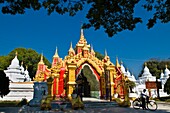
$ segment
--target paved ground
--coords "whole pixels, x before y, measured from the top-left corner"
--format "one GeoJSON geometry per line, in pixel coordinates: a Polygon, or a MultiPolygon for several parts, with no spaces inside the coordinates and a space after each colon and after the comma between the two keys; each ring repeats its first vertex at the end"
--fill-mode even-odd
{"type": "MultiPolygon", "coordinates": [[[[170,103],[161,102],[157,102],[158,106],[158,109],[156,111],[152,111],[139,109],[133,109],[132,107],[128,108],[121,107],[115,106],[115,107],[99,108],[86,108],[83,110],[77,110],[67,109],[64,111],[62,111],[58,109],[54,109],[50,111],[40,111],[38,107],[38,109],[36,108],[32,108],[32,107],[27,109],[28,112],[21,112],[24,113],[57,113],[55,112],[62,113],[170,113],[170,103]]],[[[18,107],[0,107],[0,113],[19,113],[19,109],[22,109],[18,107]]],[[[90,101],[102,101],[104,100],[91,99],[90,97],[90,101]]],[[[82,99],[85,101],[89,101],[89,99],[82,99]]]]}
{"type": "MultiPolygon", "coordinates": [[[[33,108],[32,107],[29,111],[28,109],[29,112],[21,112],[24,113],[57,113],[55,112],[62,113],[170,113],[170,104],[162,103],[158,103],[158,109],[157,111],[153,111],[138,109],[138,110],[131,108],[133,107],[128,108],[120,107],[116,107],[100,108],[86,108],[83,110],[77,110],[67,109],[64,111],[62,111],[58,109],[53,110],[49,111],[44,111],[36,110],[33,108]]],[[[0,113],[18,113],[19,109],[21,108],[17,107],[0,107],[0,113]]]]}

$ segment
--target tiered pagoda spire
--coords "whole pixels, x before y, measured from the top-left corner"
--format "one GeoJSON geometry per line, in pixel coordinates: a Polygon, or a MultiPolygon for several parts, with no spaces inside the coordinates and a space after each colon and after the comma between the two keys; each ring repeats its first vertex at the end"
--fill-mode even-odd
{"type": "Polygon", "coordinates": [[[58,50],[56,46],[56,50],[54,55],[53,58],[58,58],[59,57],[58,52],[58,50]]]}
{"type": "Polygon", "coordinates": [[[41,55],[40,62],[37,64],[44,64],[43,59],[43,52],[41,55]]]}
{"type": "Polygon", "coordinates": [[[107,56],[107,50],[105,48],[105,56],[107,56]]]}
{"type": "Polygon", "coordinates": [[[94,57],[95,56],[95,52],[92,45],[91,46],[91,53],[94,57]]]}
{"type": "Polygon", "coordinates": [[[80,39],[81,40],[85,40],[84,35],[83,29],[81,27],[80,39]]]}
{"type": "Polygon", "coordinates": [[[52,67],[56,66],[57,64],[61,62],[61,60],[58,54],[58,48],[56,46],[56,50],[54,56],[53,55],[52,67]]]}
{"type": "Polygon", "coordinates": [[[75,52],[72,46],[72,42],[71,41],[69,50],[68,54],[72,56],[76,55],[75,54],[75,52]]]}
{"type": "Polygon", "coordinates": [[[76,52],[77,54],[82,52],[83,50],[87,50],[87,47],[89,51],[90,45],[87,45],[87,42],[84,36],[83,29],[81,27],[80,38],[76,46],[77,51],[76,52]]]}
{"type": "Polygon", "coordinates": [[[118,57],[116,57],[116,67],[119,68],[121,67],[118,60],[118,57]]]}

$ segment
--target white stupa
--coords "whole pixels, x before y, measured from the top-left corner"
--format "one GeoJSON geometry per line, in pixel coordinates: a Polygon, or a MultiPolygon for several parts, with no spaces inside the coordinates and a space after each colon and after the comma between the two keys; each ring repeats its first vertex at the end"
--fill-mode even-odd
{"type": "Polygon", "coordinates": [[[127,67],[126,75],[130,81],[136,82],[136,79],[134,75],[130,73],[129,69],[127,67]]]}
{"type": "Polygon", "coordinates": [[[132,81],[134,81],[135,83],[136,79],[135,77],[132,73],[131,77],[132,75],[132,81]]]}
{"type": "Polygon", "coordinates": [[[131,78],[131,72],[130,74],[128,67],[126,70],[126,76],[129,78],[131,78]]]}
{"type": "Polygon", "coordinates": [[[162,70],[160,77],[160,81],[162,82],[162,85],[165,85],[166,82],[169,77],[170,73],[170,71],[167,67],[167,65],[164,67],[166,67],[164,71],[164,74],[162,70]]]}
{"type": "MultiPolygon", "coordinates": [[[[130,73],[129,69],[127,67],[126,71],[124,65],[123,67],[123,63],[121,60],[121,67],[120,65],[121,69],[121,70],[124,75],[125,76],[131,81],[135,82],[136,85],[136,80],[134,75],[130,73]]],[[[129,91],[129,97],[132,98],[137,98],[138,96],[136,87],[135,86],[132,90],[132,92],[129,91]]]]}
{"type": "Polygon", "coordinates": [[[168,79],[170,74],[170,70],[167,68],[167,64],[164,72],[164,78],[167,78],[168,79]]]}
{"type": "Polygon", "coordinates": [[[166,82],[169,77],[170,72],[168,68],[167,69],[167,65],[164,67],[166,67],[164,71],[164,74],[162,70],[161,71],[160,77],[159,81],[161,81],[162,87],[162,89],[159,89],[160,96],[163,97],[170,96],[165,92],[164,92],[163,88],[164,90],[164,86],[166,82]]]}
{"type": "MultiPolygon", "coordinates": [[[[122,61],[121,64],[121,70],[124,75],[128,77],[128,79],[135,82],[136,86],[137,87],[133,88],[133,91],[138,95],[136,96],[140,97],[140,95],[144,88],[145,89],[146,89],[146,85],[145,82],[148,81],[152,81],[156,82],[156,77],[151,75],[149,68],[148,68],[146,63],[145,62],[145,66],[143,70],[142,76],[137,79],[134,78],[136,77],[132,74],[131,74],[129,70],[127,68],[127,72],[125,69],[125,66],[124,68],[122,61]]],[[[167,64],[166,67],[163,74],[163,70],[161,73],[160,78],[158,81],[161,81],[162,85],[162,89],[159,89],[159,93],[160,97],[164,97],[169,96],[166,92],[163,91],[164,87],[164,85],[169,77],[170,73],[170,71],[167,67],[167,64]]],[[[151,89],[151,95],[153,98],[157,96],[157,92],[156,89],[151,89]]],[[[129,97],[135,97],[135,95],[131,93],[130,92],[129,97]]]]}
{"type": "Polygon", "coordinates": [[[5,96],[2,98],[0,98],[1,101],[7,101],[22,100],[24,98],[26,98],[28,101],[32,99],[33,97],[33,81],[31,81],[31,79],[29,75],[29,73],[26,67],[26,71],[23,66],[23,62],[22,62],[20,67],[19,62],[19,61],[17,57],[17,53],[16,51],[16,55],[7,69],[8,70],[4,70],[5,73],[7,77],[9,77],[10,82],[9,86],[9,90],[10,90],[9,94],[5,96]]]}
{"type": "Polygon", "coordinates": [[[31,81],[31,79],[29,75],[29,73],[27,69],[27,66],[25,72],[24,70],[25,78],[26,83],[27,82],[31,81]]]}
{"type": "Polygon", "coordinates": [[[8,78],[9,76],[9,80],[12,82],[18,82],[31,81],[29,74],[26,69],[25,71],[23,65],[23,64],[22,62],[20,67],[19,62],[19,61],[17,57],[17,53],[16,51],[16,55],[14,59],[12,60],[10,66],[6,69],[8,70],[4,70],[5,73],[8,78]]]}
{"type": "Polygon", "coordinates": [[[149,70],[146,63],[145,64],[145,65],[142,76],[140,77],[139,78],[140,84],[145,84],[146,81],[156,81],[156,77],[154,75],[153,77],[149,70]]]}
{"type": "Polygon", "coordinates": [[[123,62],[121,60],[121,70],[124,75],[127,76],[130,81],[136,81],[136,80],[133,74],[131,75],[130,71],[129,71],[127,67],[126,71],[124,65],[123,67],[123,62]]]}
{"type": "Polygon", "coordinates": [[[161,81],[164,77],[164,75],[163,70],[161,70],[160,79],[161,81]]]}

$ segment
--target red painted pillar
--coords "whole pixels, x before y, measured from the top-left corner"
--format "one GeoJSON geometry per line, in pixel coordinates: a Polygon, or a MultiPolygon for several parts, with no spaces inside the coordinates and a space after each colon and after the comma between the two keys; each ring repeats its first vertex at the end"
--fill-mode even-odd
{"type": "Polygon", "coordinates": [[[58,86],[58,95],[61,95],[63,93],[64,89],[64,78],[65,68],[61,68],[60,70],[60,74],[58,86]]]}

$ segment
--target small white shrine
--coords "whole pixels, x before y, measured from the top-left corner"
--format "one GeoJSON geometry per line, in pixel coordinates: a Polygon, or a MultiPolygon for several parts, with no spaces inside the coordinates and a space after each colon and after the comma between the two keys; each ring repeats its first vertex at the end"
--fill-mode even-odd
{"type": "Polygon", "coordinates": [[[166,82],[169,77],[170,73],[170,71],[167,67],[167,64],[166,67],[164,71],[164,74],[162,70],[160,77],[160,80],[164,86],[166,82]]]}
{"type": "Polygon", "coordinates": [[[126,75],[130,81],[132,81],[136,82],[136,79],[134,75],[130,73],[129,69],[127,68],[126,70],[124,66],[123,67],[123,62],[121,62],[121,70],[125,77],[126,75]]]}
{"type": "Polygon", "coordinates": [[[145,65],[142,76],[138,78],[140,79],[139,80],[140,84],[145,84],[146,81],[156,81],[156,77],[154,75],[153,77],[149,70],[146,63],[145,64],[145,65]]]}
{"type": "Polygon", "coordinates": [[[9,76],[9,80],[12,82],[26,82],[24,81],[28,82],[32,80],[31,79],[29,75],[29,73],[27,69],[28,68],[24,69],[23,64],[23,62],[22,62],[20,67],[19,62],[19,61],[17,57],[17,53],[16,51],[16,56],[15,57],[11,62],[10,66],[6,68],[8,69],[3,71],[5,72],[5,73],[8,78],[9,76]]]}
{"type": "Polygon", "coordinates": [[[167,67],[167,64],[165,67],[164,74],[162,70],[159,81],[162,83],[162,89],[159,90],[160,96],[168,96],[170,95],[166,95],[168,94],[163,91],[164,87],[164,86],[166,82],[169,77],[170,73],[170,71],[167,67]]]}
{"type": "Polygon", "coordinates": [[[28,99],[26,100],[31,100],[33,97],[33,82],[32,82],[27,69],[28,68],[24,69],[23,64],[23,62],[22,62],[20,67],[19,62],[19,61],[17,57],[17,52],[15,56],[15,57],[11,62],[11,63],[7,69],[8,70],[4,70],[5,73],[7,77],[9,77],[10,82],[9,89],[10,90],[9,94],[5,96],[2,98],[0,98],[0,100],[9,100],[7,101],[22,100],[24,98],[28,99]]]}
{"type": "MultiPolygon", "coordinates": [[[[147,64],[145,62],[145,66],[143,70],[142,76],[137,79],[135,79],[135,77],[132,73],[132,76],[128,69],[125,70],[125,66],[124,68],[123,63],[121,63],[121,70],[124,75],[128,77],[128,79],[135,82],[136,86],[133,90],[134,92],[135,93],[136,93],[137,96],[136,97],[139,97],[141,93],[144,90],[142,89],[146,89],[146,87],[145,82],[148,81],[155,81],[156,83],[156,77],[151,74],[148,67],[147,68],[147,64]]],[[[163,91],[164,87],[165,84],[168,78],[169,78],[170,72],[166,64],[166,67],[164,71],[164,72],[163,74],[163,70],[160,76],[160,79],[157,80],[160,81],[162,86],[162,89],[159,89],[159,93],[160,97],[170,96],[165,92],[163,91]]],[[[152,97],[156,97],[157,95],[157,90],[155,89],[151,89],[151,95],[152,97]]],[[[135,97],[135,95],[136,94],[130,94],[129,96],[135,97]]]]}

